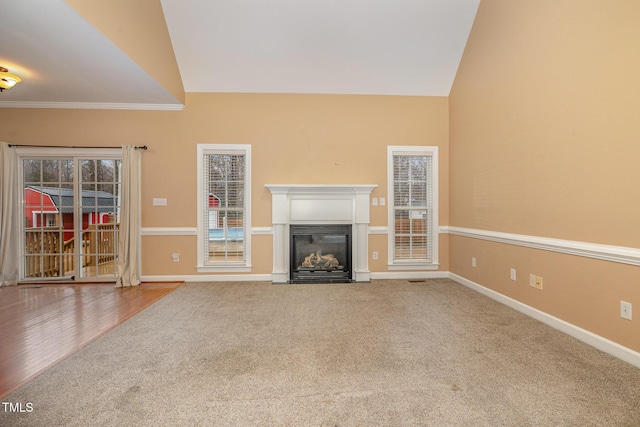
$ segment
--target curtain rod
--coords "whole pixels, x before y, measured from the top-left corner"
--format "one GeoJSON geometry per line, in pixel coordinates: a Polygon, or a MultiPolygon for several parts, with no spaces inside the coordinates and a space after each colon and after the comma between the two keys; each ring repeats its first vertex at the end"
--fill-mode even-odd
{"type": "MultiPolygon", "coordinates": [[[[42,145],[20,144],[8,144],[9,147],[28,147],[51,148],[60,148],[81,149],[85,148],[104,149],[119,149],[122,147],[106,146],[93,146],[89,147],[83,146],[62,146],[42,145]]],[[[149,148],[145,145],[143,146],[135,146],[134,148],[138,150],[146,150],[149,148]]]]}

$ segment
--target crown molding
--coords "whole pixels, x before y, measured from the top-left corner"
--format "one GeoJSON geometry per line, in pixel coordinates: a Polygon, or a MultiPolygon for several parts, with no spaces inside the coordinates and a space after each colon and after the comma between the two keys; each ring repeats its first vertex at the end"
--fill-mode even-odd
{"type": "Polygon", "coordinates": [[[81,102],[44,102],[22,101],[0,101],[0,108],[21,108],[44,109],[79,109],[92,110],[96,109],[109,110],[129,110],[152,111],[182,111],[184,108],[184,104],[157,104],[135,103],[103,103],[81,102]]]}

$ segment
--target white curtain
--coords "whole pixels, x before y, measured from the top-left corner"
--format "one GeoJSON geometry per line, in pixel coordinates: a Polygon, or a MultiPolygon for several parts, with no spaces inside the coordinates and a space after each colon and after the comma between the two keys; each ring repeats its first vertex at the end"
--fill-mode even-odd
{"type": "Polygon", "coordinates": [[[16,285],[18,281],[19,271],[19,235],[20,215],[17,200],[18,158],[14,148],[10,147],[7,143],[0,142],[0,175],[1,179],[0,186],[0,286],[16,285]]]}
{"type": "Polygon", "coordinates": [[[118,258],[117,262],[118,276],[116,287],[125,287],[138,286],[140,282],[138,269],[139,265],[140,195],[140,151],[133,146],[123,146],[122,167],[122,181],[120,222],[118,238],[118,258]]]}

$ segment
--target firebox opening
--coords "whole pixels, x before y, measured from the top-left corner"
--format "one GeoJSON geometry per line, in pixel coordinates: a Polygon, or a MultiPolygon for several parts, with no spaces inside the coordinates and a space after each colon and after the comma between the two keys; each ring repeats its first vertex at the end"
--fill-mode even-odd
{"type": "Polygon", "coordinates": [[[290,283],[346,283],[351,282],[351,225],[290,225],[291,242],[290,247],[290,283]]]}

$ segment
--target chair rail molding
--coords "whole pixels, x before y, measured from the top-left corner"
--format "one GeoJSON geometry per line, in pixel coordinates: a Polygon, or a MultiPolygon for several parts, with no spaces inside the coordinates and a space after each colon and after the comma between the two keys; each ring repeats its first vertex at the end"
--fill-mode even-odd
{"type": "MultiPolygon", "coordinates": [[[[197,227],[141,227],[141,236],[193,236],[197,235],[197,227]]],[[[252,235],[269,235],[273,234],[273,227],[252,227],[250,230],[252,235]]]]}
{"type": "Polygon", "coordinates": [[[196,235],[197,231],[196,227],[141,227],[140,232],[141,236],[148,236],[152,235],[159,236],[183,236],[196,235]]]}
{"type": "Polygon", "coordinates": [[[640,266],[640,249],[636,248],[607,245],[592,243],[526,235],[484,230],[451,226],[441,227],[441,231],[453,235],[484,240],[513,245],[585,257],[614,262],[633,265],[640,266]]]}

